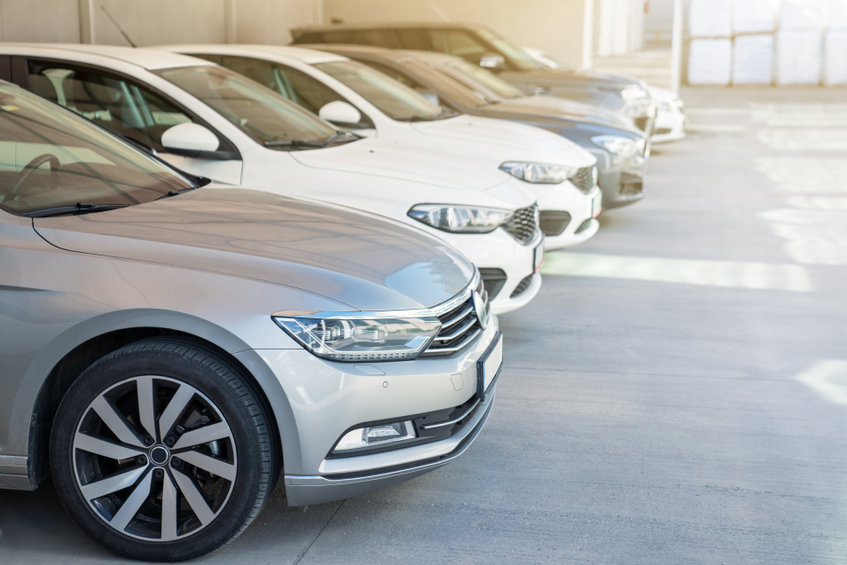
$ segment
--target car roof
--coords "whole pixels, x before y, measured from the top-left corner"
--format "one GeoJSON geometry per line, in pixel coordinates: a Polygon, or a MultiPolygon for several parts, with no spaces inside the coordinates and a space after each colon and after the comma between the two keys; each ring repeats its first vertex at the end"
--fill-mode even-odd
{"type": "Polygon", "coordinates": [[[439,28],[457,28],[470,29],[482,27],[477,24],[473,24],[464,22],[424,21],[411,22],[405,21],[400,21],[396,22],[379,22],[349,23],[314,25],[301,26],[290,29],[290,31],[294,37],[296,32],[299,33],[325,31],[337,31],[367,29],[405,29],[420,28],[424,29],[439,28]]]}
{"type": "Polygon", "coordinates": [[[357,55],[373,55],[386,60],[399,60],[408,58],[411,51],[390,49],[388,48],[356,44],[333,43],[331,44],[302,44],[298,46],[310,49],[336,53],[346,57],[354,57],[357,55]]]}
{"type": "Polygon", "coordinates": [[[225,54],[239,56],[268,57],[276,56],[296,60],[309,65],[327,62],[348,60],[347,57],[330,52],[304,48],[300,46],[288,46],[253,44],[175,44],[173,45],[157,46],[153,49],[170,52],[190,54],[192,52],[214,54],[225,54]]]}
{"type": "Polygon", "coordinates": [[[1,43],[0,52],[9,55],[43,56],[68,59],[84,62],[90,57],[111,59],[115,61],[136,66],[148,70],[186,66],[213,65],[207,61],[174,53],[159,50],[107,45],[78,44],[25,43],[1,43]]]}

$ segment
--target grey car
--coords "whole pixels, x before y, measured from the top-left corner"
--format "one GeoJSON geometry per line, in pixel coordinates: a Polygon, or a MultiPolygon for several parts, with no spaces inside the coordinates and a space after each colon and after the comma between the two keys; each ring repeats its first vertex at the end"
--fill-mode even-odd
{"type": "Polygon", "coordinates": [[[209,552],[233,539],[258,515],[279,477],[289,505],[304,505],[350,496],[431,470],[461,455],[481,430],[494,404],[494,384],[502,362],[502,338],[473,265],[437,239],[391,221],[314,202],[219,185],[182,174],[82,118],[7,83],[0,86],[0,488],[34,489],[50,474],[63,503],[86,533],[113,550],[136,559],[182,560],[209,552]]]}
{"type": "Polygon", "coordinates": [[[489,28],[476,24],[449,22],[391,22],[387,23],[356,23],[301,27],[290,30],[294,44],[320,43],[373,45],[381,47],[433,51],[458,56],[472,63],[493,71],[528,94],[545,93],[595,105],[616,112],[620,112],[632,120],[638,128],[648,134],[652,133],[656,115],[656,107],[644,85],[632,77],[550,68],[539,63],[530,54],[489,28]]]}

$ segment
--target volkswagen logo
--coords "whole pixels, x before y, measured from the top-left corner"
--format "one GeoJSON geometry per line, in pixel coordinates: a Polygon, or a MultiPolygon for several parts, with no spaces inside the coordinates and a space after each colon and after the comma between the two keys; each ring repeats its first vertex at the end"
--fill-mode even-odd
{"type": "Polygon", "coordinates": [[[487,325],[488,321],[488,313],[485,307],[485,303],[482,297],[478,292],[474,291],[472,294],[473,304],[476,316],[480,324],[481,328],[485,329],[487,325]]]}

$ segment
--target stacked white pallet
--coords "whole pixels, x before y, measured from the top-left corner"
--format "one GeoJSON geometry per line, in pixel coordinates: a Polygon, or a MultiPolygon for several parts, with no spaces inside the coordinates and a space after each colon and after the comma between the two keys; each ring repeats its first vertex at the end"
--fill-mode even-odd
{"type": "Polygon", "coordinates": [[[827,85],[838,85],[847,84],[847,29],[831,29],[826,32],[824,42],[824,49],[823,82],[827,85]]]}
{"type": "Polygon", "coordinates": [[[729,85],[731,77],[732,55],[732,0],[690,0],[689,11],[689,34],[692,38],[689,44],[688,69],[688,84],[713,85],[729,85]]]}
{"type": "Polygon", "coordinates": [[[847,0],[828,0],[825,15],[825,21],[828,28],[824,36],[824,49],[823,82],[827,85],[834,85],[847,84],[847,0]]]}
{"type": "Polygon", "coordinates": [[[697,39],[691,40],[689,48],[688,73],[688,83],[694,85],[729,85],[731,77],[732,49],[732,40],[728,38],[720,38],[716,39],[697,39]]]}
{"type": "Polygon", "coordinates": [[[734,40],[732,56],[732,83],[752,85],[757,84],[771,84],[773,80],[774,56],[773,58],[774,43],[773,34],[738,35],[734,40]]]}
{"type": "Polygon", "coordinates": [[[817,0],[782,0],[779,23],[779,30],[776,35],[776,82],[781,85],[800,84],[820,84],[823,65],[823,31],[827,5],[827,1],[817,0]]]}
{"type": "Polygon", "coordinates": [[[732,5],[732,30],[735,35],[744,34],[770,33],[775,31],[779,12],[780,0],[736,0],[732,5]]]}
{"type": "Polygon", "coordinates": [[[776,82],[781,85],[802,84],[816,84],[820,83],[823,61],[822,43],[823,35],[819,29],[809,30],[798,30],[791,29],[777,31],[776,38],[776,82]]]}

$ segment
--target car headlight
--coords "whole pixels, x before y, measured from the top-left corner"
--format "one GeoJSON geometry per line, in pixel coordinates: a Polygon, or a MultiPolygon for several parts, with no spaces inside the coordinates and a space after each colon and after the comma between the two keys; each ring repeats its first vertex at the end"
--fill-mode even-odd
{"type": "Polygon", "coordinates": [[[639,138],[635,139],[610,135],[601,135],[590,138],[593,143],[620,157],[629,158],[640,157],[644,155],[646,142],[644,138],[639,138]]]}
{"type": "Polygon", "coordinates": [[[578,169],[565,167],[558,165],[530,162],[504,162],[500,167],[500,169],[523,181],[536,184],[558,184],[566,180],[575,174],[578,169]]]}
{"type": "Polygon", "coordinates": [[[363,361],[393,361],[414,359],[428,346],[441,327],[440,321],[434,316],[408,317],[393,317],[389,314],[369,316],[365,314],[350,316],[330,313],[321,315],[273,316],[273,320],[292,337],[310,352],[319,357],[336,361],[354,362],[363,361]]]}
{"type": "Polygon", "coordinates": [[[411,208],[408,213],[410,217],[440,230],[456,233],[487,233],[496,229],[511,219],[513,212],[505,209],[450,205],[446,204],[420,204],[411,208]]]}

